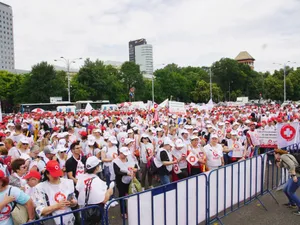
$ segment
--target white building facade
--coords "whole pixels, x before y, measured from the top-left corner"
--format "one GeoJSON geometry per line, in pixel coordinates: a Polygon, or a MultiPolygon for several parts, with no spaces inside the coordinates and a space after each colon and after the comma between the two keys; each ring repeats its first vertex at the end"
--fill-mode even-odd
{"type": "Polygon", "coordinates": [[[135,47],[135,62],[140,66],[140,70],[143,74],[145,78],[151,79],[153,74],[153,50],[152,45],[148,44],[144,44],[146,45],[140,45],[135,47]]]}
{"type": "Polygon", "coordinates": [[[15,69],[14,44],[13,27],[13,16],[12,7],[6,4],[0,2],[0,70],[11,70],[15,69]]]}

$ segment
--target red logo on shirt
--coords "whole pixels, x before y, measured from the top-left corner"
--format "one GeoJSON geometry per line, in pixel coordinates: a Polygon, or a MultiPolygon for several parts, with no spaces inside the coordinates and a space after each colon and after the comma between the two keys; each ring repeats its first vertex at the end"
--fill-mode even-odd
{"type": "Polygon", "coordinates": [[[10,205],[6,205],[2,210],[0,213],[0,214],[5,215],[10,214],[11,210],[11,209],[10,205]]]}
{"type": "Polygon", "coordinates": [[[113,160],[114,159],[118,157],[118,154],[117,153],[113,153],[112,158],[113,156],[113,160]]]}
{"type": "Polygon", "coordinates": [[[192,157],[191,155],[190,160],[192,163],[196,161],[196,159],[193,155],[192,157]]]}
{"type": "Polygon", "coordinates": [[[54,199],[58,204],[60,201],[66,200],[66,197],[63,193],[59,192],[55,194],[54,199]]]}

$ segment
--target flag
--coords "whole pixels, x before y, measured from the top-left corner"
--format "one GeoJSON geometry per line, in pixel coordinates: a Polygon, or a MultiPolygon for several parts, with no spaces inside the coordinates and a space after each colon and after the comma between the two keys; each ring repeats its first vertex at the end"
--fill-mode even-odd
{"type": "Polygon", "coordinates": [[[176,174],[178,174],[182,172],[181,169],[180,169],[178,164],[176,164],[178,163],[174,164],[173,169],[176,174]]]}
{"type": "Polygon", "coordinates": [[[85,112],[90,112],[94,109],[93,108],[90,104],[91,103],[87,103],[85,110],[85,112]]]}
{"type": "Polygon", "coordinates": [[[198,161],[198,159],[196,155],[191,152],[190,152],[186,159],[192,166],[196,164],[198,161]]]}

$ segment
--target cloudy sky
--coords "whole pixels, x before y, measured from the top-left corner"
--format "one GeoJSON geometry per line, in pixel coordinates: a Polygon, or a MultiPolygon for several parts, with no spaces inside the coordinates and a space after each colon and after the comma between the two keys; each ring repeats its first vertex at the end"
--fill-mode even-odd
{"type": "MultiPolygon", "coordinates": [[[[145,37],[154,49],[154,64],[157,69],[161,64],[176,63],[181,66],[208,66],[223,57],[233,58],[241,51],[247,50],[256,60],[255,66],[258,71],[272,70],[280,66],[272,64],[275,62],[283,63],[287,61],[296,61],[300,67],[300,0],[3,0],[1,1],[12,6],[14,19],[16,69],[30,69],[33,64],[42,61],[54,63],[54,59],[63,56],[70,58],[75,58],[79,57],[104,60],[123,61],[128,60],[128,41],[145,37]]],[[[76,67],[82,65],[78,62],[76,67]]]]}

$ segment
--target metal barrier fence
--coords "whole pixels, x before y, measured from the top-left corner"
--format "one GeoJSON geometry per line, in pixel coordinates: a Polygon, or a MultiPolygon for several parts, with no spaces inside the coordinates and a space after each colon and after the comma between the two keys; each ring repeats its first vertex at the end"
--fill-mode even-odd
{"type": "Polygon", "coordinates": [[[127,224],[134,225],[152,225],[156,224],[177,225],[185,224],[188,225],[192,224],[194,225],[206,220],[207,216],[207,178],[206,174],[201,174],[178,181],[162,186],[131,195],[120,198],[110,202],[105,212],[106,218],[106,224],[110,223],[109,205],[110,205],[115,201],[120,201],[121,206],[125,212],[125,204],[127,204],[128,212],[128,221],[123,217],[122,223],[123,225],[127,224]],[[199,192],[200,189],[203,192],[199,192]]]}
{"type": "MultiPolygon", "coordinates": [[[[179,225],[183,224],[188,225],[194,224],[198,225],[202,222],[209,224],[217,221],[222,224],[221,219],[235,211],[257,199],[266,210],[267,209],[259,197],[268,194],[278,203],[272,192],[280,186],[286,183],[289,178],[287,171],[284,169],[279,169],[273,159],[269,165],[270,156],[273,152],[268,153],[235,163],[201,174],[168,184],[131,195],[116,199],[108,203],[104,210],[101,225],[110,225],[110,212],[109,207],[114,201],[119,201],[124,212],[128,212],[128,219],[122,218],[122,225],[175,225],[179,225]]],[[[49,217],[36,221],[25,224],[27,225],[40,224],[46,220],[60,217],[61,224],[65,215],[76,212],[80,213],[85,210],[92,207],[97,207],[101,210],[99,206],[92,206],[81,209],[55,216],[49,217]]],[[[83,218],[81,218],[81,224],[85,224],[83,218]]],[[[300,152],[300,150],[294,150],[294,152],[300,152]]]]}
{"type": "Polygon", "coordinates": [[[75,214],[75,218],[77,213],[77,218],[80,219],[82,225],[86,224],[84,219],[83,216],[81,216],[85,211],[90,209],[95,208],[101,211],[102,218],[99,218],[99,225],[105,225],[105,218],[103,209],[100,206],[96,205],[92,205],[81,209],[79,209],[75,210],[57,215],[53,216],[50,216],[24,224],[25,225],[37,225],[52,224],[67,224],[65,223],[64,222],[64,216],[72,214],[75,214]],[[54,223],[50,223],[50,222],[52,219],[54,223]]]}

